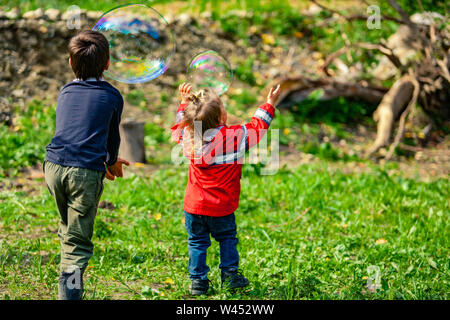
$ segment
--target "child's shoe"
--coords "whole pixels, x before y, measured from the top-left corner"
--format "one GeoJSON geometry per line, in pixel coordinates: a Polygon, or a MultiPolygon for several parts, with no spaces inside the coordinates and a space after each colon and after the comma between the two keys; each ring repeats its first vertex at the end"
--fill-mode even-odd
{"type": "Polygon", "coordinates": [[[206,294],[209,288],[209,280],[207,280],[193,279],[191,285],[191,294],[194,295],[201,295],[206,294]]]}
{"type": "Polygon", "coordinates": [[[221,276],[222,284],[222,288],[225,284],[229,289],[234,289],[241,288],[245,287],[249,285],[249,280],[245,277],[242,274],[240,270],[235,270],[237,271],[222,271],[221,276]]]}

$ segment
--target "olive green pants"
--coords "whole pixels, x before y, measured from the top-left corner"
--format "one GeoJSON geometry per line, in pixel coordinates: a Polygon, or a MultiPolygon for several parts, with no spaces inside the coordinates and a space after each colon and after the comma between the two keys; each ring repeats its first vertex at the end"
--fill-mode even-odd
{"type": "Polygon", "coordinates": [[[56,202],[60,215],[60,220],[58,234],[61,244],[61,257],[60,268],[61,272],[71,272],[78,267],[83,273],[93,252],[93,244],[91,240],[93,234],[94,222],[100,198],[103,191],[103,181],[105,173],[88,169],[72,167],[66,167],[46,161],[44,163],[45,180],[49,190],[56,202]]]}

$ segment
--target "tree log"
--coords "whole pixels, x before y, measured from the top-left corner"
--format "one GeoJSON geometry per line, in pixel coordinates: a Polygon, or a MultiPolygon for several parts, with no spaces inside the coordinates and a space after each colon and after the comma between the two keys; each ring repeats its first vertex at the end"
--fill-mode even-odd
{"type": "Polygon", "coordinates": [[[120,127],[121,143],[119,153],[121,157],[131,162],[145,163],[145,145],[144,141],[145,135],[145,122],[139,122],[134,119],[126,119],[122,121],[120,127]]]}
{"type": "Polygon", "coordinates": [[[280,88],[281,92],[278,100],[275,104],[285,105],[284,100],[289,100],[289,102],[300,102],[306,99],[310,93],[318,89],[323,89],[324,91],[321,100],[330,100],[339,97],[353,98],[365,101],[374,104],[378,104],[382,99],[387,90],[384,88],[376,86],[372,86],[366,83],[351,83],[335,80],[331,78],[312,79],[301,76],[295,77],[283,77],[276,79],[270,84],[267,86],[267,90],[274,86],[280,84],[280,88]]]}

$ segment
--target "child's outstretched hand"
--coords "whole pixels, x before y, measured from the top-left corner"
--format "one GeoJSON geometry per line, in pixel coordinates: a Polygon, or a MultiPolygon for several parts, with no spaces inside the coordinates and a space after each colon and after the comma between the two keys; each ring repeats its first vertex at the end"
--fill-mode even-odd
{"type": "Polygon", "coordinates": [[[114,179],[115,181],[115,177],[123,177],[123,173],[122,166],[124,164],[128,167],[130,163],[126,160],[119,157],[118,156],[116,163],[115,163],[112,165],[107,167],[106,178],[113,181],[114,179]]]}
{"type": "Polygon", "coordinates": [[[179,90],[181,97],[182,101],[181,102],[182,104],[186,104],[189,102],[188,97],[189,94],[191,90],[192,86],[188,83],[184,83],[179,86],[179,90]]]}
{"type": "Polygon", "coordinates": [[[271,104],[273,106],[277,101],[279,97],[280,93],[280,85],[276,86],[278,87],[273,87],[271,88],[267,97],[267,103],[271,104]]]}

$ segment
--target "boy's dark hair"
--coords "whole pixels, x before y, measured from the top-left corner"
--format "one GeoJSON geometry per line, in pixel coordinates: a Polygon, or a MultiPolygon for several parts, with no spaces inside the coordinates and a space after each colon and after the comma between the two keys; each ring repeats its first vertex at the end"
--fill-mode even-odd
{"type": "Polygon", "coordinates": [[[107,65],[109,58],[109,43],[103,34],[99,32],[90,30],[82,31],[75,36],[71,38],[68,46],[68,50],[70,55],[72,69],[78,79],[85,80],[91,77],[95,77],[98,81],[107,65]]]}

